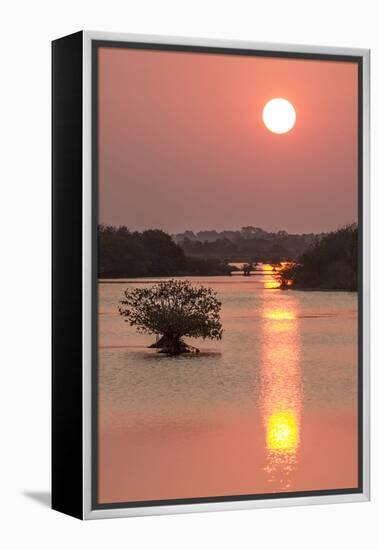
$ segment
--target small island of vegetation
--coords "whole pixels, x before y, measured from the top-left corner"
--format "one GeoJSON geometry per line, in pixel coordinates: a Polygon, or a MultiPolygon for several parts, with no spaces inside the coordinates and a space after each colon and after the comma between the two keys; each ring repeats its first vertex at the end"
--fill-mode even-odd
{"type": "Polygon", "coordinates": [[[220,340],[222,336],[222,327],[220,319],[221,302],[217,298],[216,292],[210,288],[202,286],[194,286],[188,281],[180,281],[170,280],[159,283],[147,288],[137,288],[125,290],[124,297],[120,302],[119,313],[131,326],[135,326],[138,332],[148,334],[157,334],[157,341],[149,347],[159,349],[159,352],[174,355],[190,352],[200,352],[197,348],[189,345],[183,341],[183,337],[207,338],[220,340]]]}

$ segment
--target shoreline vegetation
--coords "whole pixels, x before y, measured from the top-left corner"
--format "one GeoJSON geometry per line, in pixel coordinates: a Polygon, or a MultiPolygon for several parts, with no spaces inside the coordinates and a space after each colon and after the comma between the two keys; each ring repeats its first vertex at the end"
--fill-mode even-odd
{"type": "Polygon", "coordinates": [[[277,275],[281,288],[285,289],[338,291],[357,291],[358,285],[358,231],[357,224],[350,224],[315,239],[314,244],[294,262],[290,263],[280,270],[277,275]]]}
{"type": "Polygon", "coordinates": [[[270,233],[252,226],[242,228],[240,231],[204,231],[196,234],[190,231],[172,236],[158,229],[149,229],[143,232],[131,231],[125,226],[120,227],[100,225],[98,229],[98,279],[204,276],[231,276],[236,270],[231,263],[243,263],[240,274],[249,276],[259,262],[274,265],[280,289],[357,291],[358,235],[357,224],[350,224],[330,233],[314,234],[289,234],[284,231],[270,233]]]}

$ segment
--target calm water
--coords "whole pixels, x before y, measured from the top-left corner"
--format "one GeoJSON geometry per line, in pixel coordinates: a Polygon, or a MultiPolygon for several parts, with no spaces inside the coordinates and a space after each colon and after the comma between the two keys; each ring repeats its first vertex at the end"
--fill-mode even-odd
{"type": "Polygon", "coordinates": [[[99,502],[130,501],[344,488],[356,487],[357,483],[357,295],[352,293],[283,291],[276,289],[269,266],[262,266],[262,270],[250,276],[188,278],[194,282],[214,288],[222,301],[223,338],[221,342],[186,339],[201,349],[201,353],[169,358],[145,347],[154,341],[154,336],[139,335],[118,315],[117,306],[124,289],[154,283],[146,279],[99,283],[99,502]]]}

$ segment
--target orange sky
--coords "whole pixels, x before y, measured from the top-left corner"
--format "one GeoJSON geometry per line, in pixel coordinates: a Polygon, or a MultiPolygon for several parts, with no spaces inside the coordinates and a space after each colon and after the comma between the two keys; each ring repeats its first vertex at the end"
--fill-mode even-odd
{"type": "Polygon", "coordinates": [[[102,224],[126,225],[132,229],[159,228],[171,233],[186,230],[217,229],[237,229],[246,225],[258,226],[268,230],[284,229],[296,233],[326,231],[357,220],[357,105],[358,69],[355,63],[174,52],[99,48],[99,217],[102,224]],[[283,97],[291,101],[297,112],[297,124],[289,133],[280,135],[269,132],[262,123],[262,110],[266,102],[273,97],[283,97]]]}

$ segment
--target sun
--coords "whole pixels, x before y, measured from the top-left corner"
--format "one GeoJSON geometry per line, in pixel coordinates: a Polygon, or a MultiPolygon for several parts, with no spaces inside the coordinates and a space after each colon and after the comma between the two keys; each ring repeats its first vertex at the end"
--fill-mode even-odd
{"type": "Polygon", "coordinates": [[[265,104],[262,114],[263,121],[266,127],[272,132],[278,134],[283,134],[289,132],[295,124],[296,120],[296,112],[294,106],[287,99],[281,98],[273,98],[265,104]]]}

